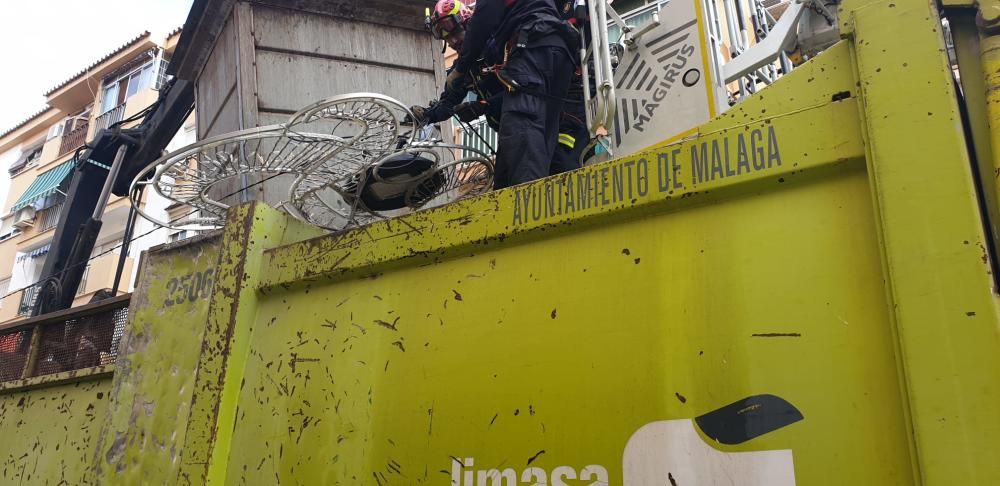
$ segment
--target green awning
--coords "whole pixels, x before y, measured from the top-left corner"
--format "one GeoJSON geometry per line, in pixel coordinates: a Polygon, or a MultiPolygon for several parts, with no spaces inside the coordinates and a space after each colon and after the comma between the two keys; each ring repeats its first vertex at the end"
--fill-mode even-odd
{"type": "Polygon", "coordinates": [[[43,173],[36,178],[11,208],[12,213],[33,204],[37,201],[48,197],[57,192],[62,192],[61,186],[72,174],[76,163],[75,159],[66,162],[50,170],[43,173]]]}

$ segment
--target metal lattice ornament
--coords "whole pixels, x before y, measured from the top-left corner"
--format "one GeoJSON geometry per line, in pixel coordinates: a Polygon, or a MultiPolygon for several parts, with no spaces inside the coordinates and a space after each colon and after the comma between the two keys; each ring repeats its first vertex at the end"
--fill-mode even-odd
{"type": "Polygon", "coordinates": [[[333,97],[313,104],[295,113],[285,125],[287,132],[307,138],[318,134],[325,137],[332,137],[342,143],[342,148],[321,162],[313,171],[321,171],[336,175],[342,175],[357,172],[364,166],[398,148],[409,145],[413,139],[413,132],[401,132],[401,121],[411,115],[408,109],[398,101],[383,95],[366,93],[333,97]]]}
{"type": "Polygon", "coordinates": [[[434,207],[458,200],[479,195],[492,190],[494,171],[493,163],[487,154],[469,147],[444,144],[433,144],[426,146],[413,146],[410,150],[425,156],[432,154],[446,156],[439,159],[434,169],[426,174],[409,187],[406,194],[406,203],[408,207],[416,209],[434,207]],[[453,156],[460,153],[458,158],[449,161],[447,156],[453,156]]]}
{"type": "Polygon", "coordinates": [[[310,223],[327,229],[336,230],[363,225],[380,218],[401,215],[415,210],[433,207],[484,193],[492,189],[493,165],[488,155],[470,147],[431,141],[414,143],[345,178],[322,181],[322,177],[310,176],[310,183],[299,187],[311,186],[309,190],[294,194],[289,203],[291,213],[310,223]]]}
{"type": "Polygon", "coordinates": [[[287,133],[285,127],[279,125],[241,131],[207,139],[173,153],[157,161],[138,175],[132,186],[149,186],[162,196],[174,202],[191,208],[191,212],[185,217],[173,223],[161,221],[143,212],[140,206],[133,201],[136,210],[145,218],[161,226],[177,229],[200,229],[221,227],[230,204],[228,200],[249,186],[280,177],[297,177],[344,148],[344,142],[333,137],[314,134],[308,137],[287,133]]]}
{"type": "Polygon", "coordinates": [[[270,187],[287,187],[287,194],[278,206],[295,217],[324,228],[338,230],[364,225],[381,218],[396,216],[418,209],[443,204],[488,191],[492,186],[493,166],[489,156],[475,149],[438,142],[414,142],[415,130],[402,122],[412,114],[403,104],[383,95],[362,93],[335,97],[312,104],[293,115],[286,124],[242,131],[207,139],[184,148],[150,164],[133,182],[133,186],[151,187],[161,196],[192,209],[189,214],[177,221],[161,221],[142,211],[137,200],[132,203],[140,214],[158,225],[178,229],[201,229],[222,227],[227,209],[248,189],[265,183],[270,187]]]}

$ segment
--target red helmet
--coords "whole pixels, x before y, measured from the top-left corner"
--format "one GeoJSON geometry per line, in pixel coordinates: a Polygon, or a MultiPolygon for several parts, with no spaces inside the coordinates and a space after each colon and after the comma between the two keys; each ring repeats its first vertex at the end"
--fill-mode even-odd
{"type": "Polygon", "coordinates": [[[430,17],[427,22],[430,29],[435,38],[443,40],[458,29],[464,28],[466,23],[472,15],[472,9],[459,0],[438,0],[430,17]]]}

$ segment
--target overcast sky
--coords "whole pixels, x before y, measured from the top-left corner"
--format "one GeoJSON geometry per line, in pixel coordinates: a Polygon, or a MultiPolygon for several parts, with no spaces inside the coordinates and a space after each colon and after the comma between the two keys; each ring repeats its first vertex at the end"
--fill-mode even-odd
{"type": "Polygon", "coordinates": [[[106,54],[116,49],[147,29],[158,39],[175,28],[182,26],[193,0],[0,0],[0,104],[0,133],[45,107],[44,93],[72,76],[106,54]]]}

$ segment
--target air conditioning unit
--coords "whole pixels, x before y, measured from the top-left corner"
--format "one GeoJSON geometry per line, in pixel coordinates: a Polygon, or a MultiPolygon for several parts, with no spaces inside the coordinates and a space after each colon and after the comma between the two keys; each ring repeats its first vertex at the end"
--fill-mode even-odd
{"type": "Polygon", "coordinates": [[[16,213],[13,224],[14,227],[22,229],[33,226],[36,212],[34,208],[29,206],[21,209],[16,213]]]}
{"type": "Polygon", "coordinates": [[[46,140],[51,140],[62,135],[64,131],[65,125],[65,121],[61,121],[63,122],[58,123],[50,128],[47,136],[46,140]]]}

